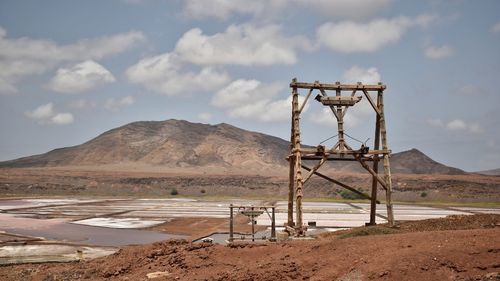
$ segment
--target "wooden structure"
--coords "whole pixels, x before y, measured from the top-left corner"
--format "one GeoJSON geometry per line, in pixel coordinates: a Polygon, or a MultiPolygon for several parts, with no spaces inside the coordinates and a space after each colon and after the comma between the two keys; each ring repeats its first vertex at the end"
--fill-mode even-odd
{"type": "Polygon", "coordinates": [[[383,92],[387,87],[381,83],[374,85],[365,85],[360,82],[356,84],[341,84],[337,82],[333,84],[326,84],[317,82],[311,83],[303,83],[293,79],[290,85],[292,93],[291,148],[288,158],[289,164],[289,181],[287,229],[294,232],[296,236],[304,235],[306,230],[302,216],[303,187],[312,176],[316,175],[371,200],[370,220],[369,224],[375,224],[377,197],[377,187],[379,183],[386,192],[387,219],[390,226],[394,225],[394,221],[391,197],[392,185],[389,158],[391,152],[388,148],[386,126],[384,111],[383,92]],[[338,130],[338,142],[331,148],[320,145],[313,149],[301,148],[300,116],[314,89],[319,92],[315,99],[323,105],[329,107],[333,114],[332,118],[336,118],[338,130]],[[344,118],[348,108],[353,106],[361,100],[363,96],[367,99],[373,109],[376,116],[375,121],[375,128],[373,150],[363,144],[359,149],[354,149],[346,142],[344,128],[344,118]],[[357,161],[372,177],[371,195],[367,195],[348,185],[318,172],[319,168],[327,161],[357,161]],[[299,88],[308,90],[303,102],[299,105],[299,88]],[[301,160],[318,160],[317,164],[311,168],[303,164],[301,160]],[[378,174],[378,163],[381,158],[383,162],[383,178],[378,174]],[[294,202],[295,206],[296,220],[294,221],[293,212],[294,202]],[[376,92],[376,98],[371,97],[370,92],[376,92]],[[334,95],[328,96],[327,91],[333,91],[334,95]],[[303,176],[302,168],[307,171],[307,175],[303,176]],[[371,168],[368,162],[373,162],[371,168]],[[349,95],[342,94],[349,91],[349,95]],[[361,96],[356,96],[357,92],[361,96]]]}
{"type": "Polygon", "coordinates": [[[276,241],[276,237],[275,210],[276,206],[256,206],[250,205],[252,206],[236,205],[230,204],[229,208],[230,208],[229,238],[228,241],[230,243],[234,241],[234,209],[237,209],[239,213],[249,217],[252,225],[251,236],[253,241],[255,241],[255,231],[254,227],[255,223],[255,218],[266,212],[269,217],[271,221],[271,234],[270,241],[276,241]],[[271,214],[269,213],[269,209],[271,209],[271,214]]]}

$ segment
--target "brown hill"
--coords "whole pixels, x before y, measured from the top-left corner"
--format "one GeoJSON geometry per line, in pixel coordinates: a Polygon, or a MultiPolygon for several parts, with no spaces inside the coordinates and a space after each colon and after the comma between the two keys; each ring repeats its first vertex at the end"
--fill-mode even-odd
{"type": "Polygon", "coordinates": [[[467,174],[463,170],[456,168],[447,166],[437,162],[432,159],[420,151],[416,149],[410,149],[412,150],[405,151],[398,153],[393,154],[391,158],[391,170],[395,173],[401,173],[424,174],[448,174],[452,175],[467,174]]]}
{"type": "Polygon", "coordinates": [[[133,163],[137,165],[146,165],[161,166],[173,168],[182,167],[201,167],[206,166],[231,168],[232,167],[245,168],[258,170],[262,167],[285,166],[285,152],[288,148],[288,142],[272,136],[243,130],[227,124],[209,125],[189,122],[181,120],[168,120],[166,121],[147,121],[131,123],[121,127],[110,130],[83,144],[71,147],[56,149],[47,153],[13,160],[0,163],[0,167],[39,167],[101,165],[121,163],[133,163]]]}
{"type": "MultiPolygon", "coordinates": [[[[113,165],[126,163],[136,166],[154,166],[170,168],[215,168],[224,171],[244,171],[248,172],[269,171],[276,169],[280,173],[288,168],[285,158],[289,151],[289,142],[279,138],[260,133],[248,131],[224,123],[215,125],[200,124],[181,120],[168,120],[166,121],[147,121],[135,122],[110,130],[83,144],[71,147],[56,149],[46,153],[3,162],[0,162],[0,167],[50,167],[73,166],[94,166],[113,165]]],[[[393,154],[391,160],[391,168],[394,173],[438,174],[465,174],[461,170],[443,165],[434,161],[418,150],[413,149],[408,151],[393,154]]],[[[347,163],[343,162],[329,166],[335,169],[349,171],[361,171],[359,163],[347,163]]]]}

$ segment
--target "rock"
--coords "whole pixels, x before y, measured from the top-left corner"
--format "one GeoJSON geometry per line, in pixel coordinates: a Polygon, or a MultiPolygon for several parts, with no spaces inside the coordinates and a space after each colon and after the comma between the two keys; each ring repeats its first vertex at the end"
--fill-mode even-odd
{"type": "Polygon", "coordinates": [[[149,279],[153,279],[163,277],[169,276],[170,274],[169,272],[163,271],[159,271],[155,272],[149,273],[145,276],[149,279]]]}

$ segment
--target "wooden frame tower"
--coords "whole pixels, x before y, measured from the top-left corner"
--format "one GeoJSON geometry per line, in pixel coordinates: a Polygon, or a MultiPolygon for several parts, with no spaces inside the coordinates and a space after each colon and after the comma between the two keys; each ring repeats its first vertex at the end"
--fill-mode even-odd
{"type": "Polygon", "coordinates": [[[381,83],[374,85],[366,85],[359,82],[355,84],[342,84],[338,81],[334,84],[326,84],[317,82],[311,83],[299,82],[294,78],[290,84],[292,91],[292,112],[290,153],[288,157],[289,165],[289,181],[287,229],[297,236],[305,235],[306,229],[303,222],[302,202],[303,196],[303,185],[315,175],[354,192],[371,201],[370,216],[370,224],[375,225],[377,197],[377,187],[379,183],[385,191],[386,196],[385,201],[387,208],[387,218],[389,225],[393,226],[394,220],[391,196],[392,190],[392,183],[389,159],[391,152],[388,147],[386,125],[384,111],[383,92],[387,87],[381,83]],[[300,116],[314,90],[320,91],[315,99],[323,105],[329,107],[337,121],[338,133],[338,142],[331,148],[319,145],[315,148],[301,148],[300,131],[300,116]],[[348,108],[353,106],[361,100],[363,96],[367,99],[374,111],[376,117],[373,150],[363,144],[359,149],[354,149],[345,141],[344,118],[348,108]],[[371,195],[366,194],[346,184],[318,172],[319,168],[327,161],[357,161],[372,176],[371,195]],[[303,102],[299,105],[299,88],[308,90],[303,102]],[[302,163],[302,160],[315,160],[319,162],[313,167],[308,167],[302,163]],[[381,158],[383,162],[383,178],[378,173],[378,164],[381,158]],[[302,169],[308,171],[307,175],[303,176],[302,169]],[[371,92],[376,92],[376,98],[371,96],[371,92]],[[293,215],[295,202],[295,222],[293,215]],[[327,92],[333,92],[335,95],[328,95],[327,92]],[[346,91],[351,94],[343,95],[346,91]],[[368,162],[372,162],[371,168],[368,162]],[[362,94],[357,97],[356,93],[362,94]]]}

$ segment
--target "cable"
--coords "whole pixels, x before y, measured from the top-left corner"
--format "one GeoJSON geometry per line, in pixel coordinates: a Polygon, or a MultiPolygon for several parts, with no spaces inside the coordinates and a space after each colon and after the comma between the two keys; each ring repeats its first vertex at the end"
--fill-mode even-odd
{"type": "Polygon", "coordinates": [[[338,136],[338,134],[335,135],[330,137],[326,139],[319,143],[320,144],[321,144],[329,140],[338,136]]]}
{"type": "Polygon", "coordinates": [[[360,143],[364,145],[366,145],[366,144],[370,138],[367,138],[365,142],[363,142],[351,136],[344,132],[345,135],[351,139],[360,143]]]}

